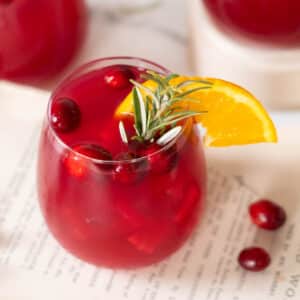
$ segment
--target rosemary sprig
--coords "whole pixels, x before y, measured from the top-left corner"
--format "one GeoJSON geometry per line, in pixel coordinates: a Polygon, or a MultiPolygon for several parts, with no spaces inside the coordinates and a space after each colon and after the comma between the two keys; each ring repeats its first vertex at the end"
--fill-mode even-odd
{"type": "MultiPolygon", "coordinates": [[[[181,128],[178,124],[178,122],[191,117],[205,113],[207,111],[193,111],[184,109],[181,103],[184,101],[199,101],[199,99],[194,99],[190,96],[197,91],[208,89],[212,87],[212,83],[204,80],[187,80],[182,82],[175,86],[170,84],[171,80],[179,76],[176,74],[171,74],[166,77],[164,77],[157,73],[150,71],[145,75],[147,80],[152,80],[157,84],[156,88],[153,90],[137,82],[132,80],[134,86],[132,94],[133,96],[133,100],[134,126],[136,134],[133,138],[142,142],[147,141],[153,142],[158,132],[165,133],[156,142],[160,144],[166,143],[180,132],[181,128]],[[189,85],[194,85],[196,82],[200,87],[187,89],[189,85]],[[171,128],[166,132],[165,131],[167,127],[171,128]]],[[[122,120],[119,125],[120,133],[123,142],[128,144],[128,138],[122,120]]]]}

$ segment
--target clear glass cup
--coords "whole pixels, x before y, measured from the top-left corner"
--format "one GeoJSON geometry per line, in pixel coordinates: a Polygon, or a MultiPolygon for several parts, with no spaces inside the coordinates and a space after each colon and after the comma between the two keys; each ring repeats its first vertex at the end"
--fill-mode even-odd
{"type": "Polygon", "coordinates": [[[122,86],[108,85],[107,76],[121,69],[127,76],[133,76],[137,81],[142,80],[140,76],[148,69],[164,74],[169,74],[167,70],[151,62],[137,58],[119,57],[96,60],[80,68],[58,86],[51,97],[40,140],[38,167],[38,191],[41,210],[51,232],[63,247],[79,258],[95,265],[116,268],[132,268],[144,266],[161,261],[182,246],[196,226],[203,210],[206,187],[206,171],[204,154],[200,140],[194,128],[193,120],[187,120],[178,136],[160,149],[148,155],[136,158],[129,158],[121,161],[114,158],[98,159],[108,155],[103,149],[109,149],[110,153],[118,152],[120,138],[116,130],[118,123],[113,114],[118,105],[132,89],[132,85],[122,86]],[[81,122],[75,130],[68,132],[59,132],[53,126],[52,112],[59,99],[72,99],[81,110],[81,122]]]}

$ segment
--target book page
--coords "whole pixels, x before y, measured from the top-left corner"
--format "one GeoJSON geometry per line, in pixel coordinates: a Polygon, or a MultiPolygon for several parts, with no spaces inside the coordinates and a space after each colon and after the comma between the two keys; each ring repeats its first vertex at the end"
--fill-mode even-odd
{"type": "MultiPolygon", "coordinates": [[[[208,166],[208,191],[206,209],[199,225],[183,248],[161,263],[145,268],[128,271],[97,268],[78,260],[65,251],[54,239],[47,229],[38,206],[36,191],[36,166],[37,148],[41,123],[48,93],[19,88],[18,96],[12,89],[7,90],[7,97],[25,97],[26,105],[22,104],[23,110],[21,114],[18,109],[11,110],[0,118],[0,140],[4,147],[0,149],[2,167],[0,171],[0,262],[1,270],[9,270],[9,275],[0,286],[0,297],[4,299],[25,299],[24,292],[28,299],[50,298],[52,285],[58,284],[60,288],[57,295],[64,295],[61,299],[67,299],[66,295],[72,295],[73,299],[88,299],[172,300],[240,300],[277,300],[300,299],[300,213],[292,207],[285,207],[289,216],[287,223],[278,232],[268,232],[258,229],[252,225],[248,216],[248,204],[260,196],[238,178],[226,176],[213,167],[208,166]],[[253,245],[262,246],[270,252],[272,259],[271,265],[266,271],[258,273],[246,272],[239,267],[237,260],[238,253],[245,247],[253,245]],[[44,102],[38,104],[40,113],[30,117],[30,111],[38,99],[44,102]],[[17,283],[19,289],[7,290],[17,283]]],[[[24,100],[19,98],[15,104],[24,100]]]]}

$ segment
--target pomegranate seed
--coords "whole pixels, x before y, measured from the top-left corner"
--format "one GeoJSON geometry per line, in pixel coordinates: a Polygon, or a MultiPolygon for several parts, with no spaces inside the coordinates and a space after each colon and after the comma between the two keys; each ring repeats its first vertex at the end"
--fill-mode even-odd
{"type": "Polygon", "coordinates": [[[249,206],[249,213],[254,224],[255,224],[261,228],[268,230],[275,230],[282,226],[285,223],[286,219],[286,214],[283,208],[280,206],[266,199],[262,199],[254,203],[249,206]]]}
{"type": "Polygon", "coordinates": [[[239,263],[241,267],[247,270],[256,272],[261,271],[265,269],[270,265],[271,259],[268,253],[264,249],[257,247],[249,247],[251,248],[247,248],[240,252],[238,259],[239,263]]]}
{"type": "Polygon", "coordinates": [[[51,124],[53,128],[57,131],[62,132],[69,132],[77,128],[79,125],[81,117],[81,113],[79,108],[78,106],[73,100],[65,98],[61,98],[53,103],[51,110],[51,124]]]}
{"type": "MultiPolygon", "coordinates": [[[[112,160],[112,156],[108,151],[101,147],[97,145],[91,144],[82,144],[74,147],[73,150],[75,152],[70,152],[67,157],[66,162],[67,167],[69,171],[73,176],[80,177],[84,176],[88,170],[88,166],[89,162],[87,158],[78,155],[78,153],[91,158],[101,160],[105,160],[107,161],[112,160]]],[[[98,164],[97,165],[98,168],[104,170],[110,169],[111,167],[110,165],[98,164]]]]}
{"type": "Polygon", "coordinates": [[[144,149],[140,151],[143,156],[147,156],[147,158],[151,171],[158,174],[161,173],[169,172],[170,171],[174,168],[176,164],[178,159],[177,150],[175,146],[171,147],[166,150],[162,150],[161,151],[162,147],[156,144],[151,144],[144,149]]]}
{"type": "Polygon", "coordinates": [[[135,77],[134,73],[127,67],[123,66],[124,67],[115,67],[109,70],[105,76],[105,82],[111,87],[115,89],[122,89],[130,87],[132,84],[131,85],[130,79],[134,79],[135,77]]]}
{"type": "Polygon", "coordinates": [[[122,153],[116,156],[115,160],[121,161],[115,166],[113,173],[113,179],[117,181],[124,184],[131,184],[135,182],[139,179],[140,179],[143,173],[144,173],[141,167],[142,167],[143,163],[134,162],[130,162],[130,160],[136,159],[138,157],[134,154],[129,152],[127,153],[122,153]]]}

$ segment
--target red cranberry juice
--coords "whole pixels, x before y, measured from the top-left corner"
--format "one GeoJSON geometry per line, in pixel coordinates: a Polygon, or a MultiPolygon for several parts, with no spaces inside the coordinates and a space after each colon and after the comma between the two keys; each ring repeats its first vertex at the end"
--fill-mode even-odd
{"type": "Polygon", "coordinates": [[[84,0],[37,0],[33,1],[23,0],[0,0],[0,79],[3,78],[20,82],[33,83],[46,79],[60,71],[69,62],[76,52],[81,44],[84,36],[86,24],[86,18],[84,0]]]}
{"type": "MultiPolygon", "coordinates": [[[[126,76],[142,82],[141,75],[145,70],[123,65],[115,65],[96,70],[66,82],[54,93],[50,107],[51,126],[46,122],[42,133],[40,146],[38,176],[39,197],[42,211],[50,229],[58,241],[68,250],[78,257],[93,264],[101,266],[129,268],[147,265],[161,260],[177,250],[186,240],[196,225],[203,205],[206,183],[204,154],[190,121],[181,136],[159,151],[148,152],[155,144],[146,149],[144,157],[132,161],[132,155],[121,141],[118,125],[119,121],[114,116],[115,109],[133,88],[126,76]],[[62,107],[61,102],[73,112],[59,115],[56,110],[62,107]],[[93,161],[89,158],[106,159],[108,163],[102,163],[96,160],[93,161]],[[66,118],[63,123],[56,122],[62,115],[66,118]]],[[[128,134],[133,132],[131,119],[125,122],[128,134]]]]}
{"type": "Polygon", "coordinates": [[[200,0],[203,1],[218,24],[240,34],[259,41],[283,45],[300,45],[300,17],[299,19],[300,4],[300,0],[200,0]]]}

